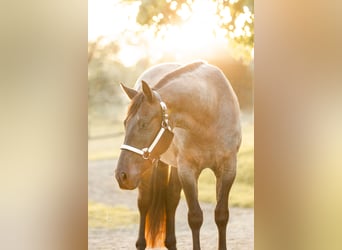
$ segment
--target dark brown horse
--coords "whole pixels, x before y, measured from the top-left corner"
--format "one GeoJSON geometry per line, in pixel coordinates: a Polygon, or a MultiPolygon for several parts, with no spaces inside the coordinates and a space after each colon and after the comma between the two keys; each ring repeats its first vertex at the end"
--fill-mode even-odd
{"type": "Polygon", "coordinates": [[[235,94],[227,79],[219,69],[204,62],[196,62],[183,66],[176,64],[162,64],[147,71],[139,78],[137,84],[138,90],[122,86],[126,93],[132,100],[125,122],[125,138],[115,175],[120,187],[124,189],[132,189],[139,187],[138,205],[140,213],[140,224],[139,237],[136,245],[138,249],[145,249],[147,243],[154,247],[158,241],[157,236],[162,234],[165,245],[168,249],[176,249],[174,222],[175,211],[179,201],[180,190],[183,188],[188,206],[188,222],[192,231],[193,241],[193,249],[200,249],[200,239],[199,234],[203,219],[203,214],[198,201],[197,180],[203,168],[209,168],[214,171],[217,181],[216,193],[217,201],[215,212],[215,221],[217,225],[219,234],[218,249],[226,249],[226,228],[229,216],[228,203],[228,196],[236,174],[236,159],[241,141],[241,133],[239,117],[239,105],[235,94]],[[170,171],[167,166],[172,166],[170,171]]]}

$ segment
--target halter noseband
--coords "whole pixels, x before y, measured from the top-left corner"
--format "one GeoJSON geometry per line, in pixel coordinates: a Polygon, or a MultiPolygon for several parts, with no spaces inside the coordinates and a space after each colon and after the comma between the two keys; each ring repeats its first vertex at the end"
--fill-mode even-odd
{"type": "MultiPolygon", "coordinates": [[[[169,124],[168,116],[167,112],[167,108],[166,104],[162,101],[160,95],[155,91],[153,91],[155,95],[159,100],[159,103],[161,107],[162,112],[162,116],[161,127],[158,133],[149,147],[148,147],[141,149],[128,145],[125,144],[121,145],[120,149],[125,150],[127,150],[133,152],[142,156],[142,158],[146,160],[151,158],[151,154],[155,147],[158,143],[166,130],[170,131],[172,134],[172,130],[169,124]]],[[[156,159],[151,159],[154,160],[156,159]]]]}

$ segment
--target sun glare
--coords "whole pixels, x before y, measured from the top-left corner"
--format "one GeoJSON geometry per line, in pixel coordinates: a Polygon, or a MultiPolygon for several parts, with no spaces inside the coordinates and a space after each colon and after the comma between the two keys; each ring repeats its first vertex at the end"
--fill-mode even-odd
{"type": "MultiPolygon", "coordinates": [[[[218,1],[204,0],[188,0],[191,9],[184,3],[179,7],[177,2],[173,0],[165,0],[171,4],[171,9],[178,9],[177,14],[181,19],[182,23],[175,25],[167,25],[161,28],[156,37],[153,28],[142,27],[137,24],[135,19],[139,9],[140,1],[123,3],[119,0],[89,0],[88,17],[88,40],[93,41],[102,36],[104,37],[103,41],[116,41],[121,49],[116,58],[128,67],[135,65],[141,58],[145,57],[149,58],[151,62],[156,62],[161,59],[164,54],[170,54],[174,56],[176,60],[187,60],[193,57],[205,57],[214,53],[216,48],[228,45],[227,34],[232,38],[243,35],[251,35],[251,30],[244,24],[251,21],[252,14],[246,5],[243,12],[235,19],[235,30],[233,24],[228,30],[220,28],[220,24],[228,24],[232,19],[231,13],[229,8],[223,6],[222,2],[218,1]],[[131,35],[138,31],[144,41],[144,46],[138,38],[135,44],[130,37],[130,43],[125,42],[125,35],[127,31],[131,31],[131,35]],[[219,6],[219,13],[216,12],[219,6]]],[[[152,18],[156,22],[164,17],[162,13],[152,18]]],[[[234,2],[237,0],[228,0],[234,2]]]]}
{"type": "Polygon", "coordinates": [[[139,4],[138,2],[127,4],[122,4],[120,0],[88,0],[88,41],[92,41],[96,40],[99,36],[105,37],[108,39],[114,39],[119,36],[124,29],[131,28],[135,23],[135,16],[134,16],[138,9],[139,4]]]}
{"type": "MultiPolygon", "coordinates": [[[[203,53],[201,54],[209,53],[214,45],[224,39],[224,33],[218,26],[219,18],[216,13],[217,6],[215,2],[206,0],[195,0],[192,5],[192,10],[190,10],[186,4],[183,4],[177,13],[183,21],[183,23],[177,26],[168,26],[163,29],[160,34],[162,38],[161,41],[169,51],[174,51],[175,55],[179,57],[184,54],[203,53]]],[[[176,1],[172,1],[171,4],[171,5],[176,1]]]]}

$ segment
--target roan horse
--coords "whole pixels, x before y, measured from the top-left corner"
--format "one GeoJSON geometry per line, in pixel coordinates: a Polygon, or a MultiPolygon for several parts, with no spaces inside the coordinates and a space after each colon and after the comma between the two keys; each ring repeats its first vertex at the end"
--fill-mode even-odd
{"type": "Polygon", "coordinates": [[[226,249],[226,229],[229,217],[228,202],[229,193],[236,174],[237,155],[241,141],[241,135],[239,106],[236,95],[225,76],[217,67],[199,61],[187,65],[171,64],[160,64],[146,71],[139,78],[134,89],[121,85],[131,101],[127,116],[124,122],[126,132],[124,142],[115,173],[115,177],[122,189],[132,189],[139,188],[138,206],[140,214],[140,222],[139,235],[136,244],[137,249],[142,249],[164,245],[169,249],[176,249],[175,224],[175,212],[179,202],[181,188],[184,191],[188,207],[188,222],[192,231],[193,249],[200,250],[200,230],[203,220],[203,215],[198,199],[197,180],[204,167],[212,169],[217,179],[216,190],[217,204],[215,210],[215,221],[218,228],[218,249],[226,249]]]}

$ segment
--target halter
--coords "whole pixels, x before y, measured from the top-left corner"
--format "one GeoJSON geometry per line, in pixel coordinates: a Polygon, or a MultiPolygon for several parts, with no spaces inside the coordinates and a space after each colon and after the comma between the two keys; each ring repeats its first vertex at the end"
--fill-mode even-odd
{"type": "MultiPolygon", "coordinates": [[[[161,127],[158,133],[149,147],[146,147],[142,149],[139,149],[135,147],[128,145],[125,144],[121,145],[120,149],[125,150],[127,150],[133,152],[142,156],[142,158],[146,160],[151,158],[151,154],[155,147],[157,145],[165,131],[169,131],[172,132],[172,130],[169,124],[168,116],[167,112],[167,108],[166,104],[162,101],[160,95],[155,91],[153,91],[156,96],[159,100],[159,102],[162,112],[162,116],[161,127]]],[[[154,160],[156,159],[151,159],[154,160]]]]}

